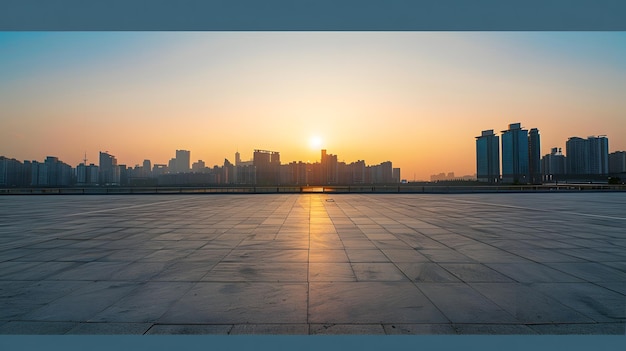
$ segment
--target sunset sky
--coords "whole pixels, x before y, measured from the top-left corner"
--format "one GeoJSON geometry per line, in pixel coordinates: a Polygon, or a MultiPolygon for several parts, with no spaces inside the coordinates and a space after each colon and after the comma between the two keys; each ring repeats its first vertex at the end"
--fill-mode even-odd
{"type": "Polygon", "coordinates": [[[192,162],[202,159],[209,166],[222,165],[225,157],[234,163],[234,154],[238,149],[245,161],[251,158],[253,149],[280,151],[282,162],[319,160],[321,147],[347,163],[361,159],[372,165],[389,160],[402,169],[402,179],[429,179],[431,174],[454,172],[458,176],[476,173],[475,138],[482,130],[493,129],[498,133],[514,122],[540,130],[542,155],[554,147],[564,147],[569,136],[607,135],[610,152],[626,149],[626,32],[50,32],[0,32],[0,154],[11,158],[40,161],[51,155],[75,167],[87,152],[88,163],[98,163],[98,151],[110,151],[122,165],[133,166],[149,158],[153,163],[167,163],[177,149],[190,150],[192,162]]]}

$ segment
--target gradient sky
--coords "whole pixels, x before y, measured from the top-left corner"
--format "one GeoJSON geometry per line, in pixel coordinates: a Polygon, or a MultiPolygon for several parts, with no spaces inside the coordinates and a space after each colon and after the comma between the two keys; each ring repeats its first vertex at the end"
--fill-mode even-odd
{"type": "Polygon", "coordinates": [[[458,176],[475,173],[475,138],[484,129],[505,130],[509,123],[521,122],[523,127],[540,129],[543,156],[553,147],[564,147],[569,136],[607,135],[610,152],[626,149],[626,32],[50,32],[0,32],[0,155],[23,160],[42,160],[50,154],[75,167],[87,152],[88,162],[98,163],[98,151],[108,151],[117,157],[119,163],[134,166],[149,158],[153,163],[167,163],[177,149],[190,149],[192,162],[202,158],[208,166],[222,165],[225,157],[234,163],[234,154],[238,149],[244,160],[251,159],[253,149],[280,151],[282,162],[320,160],[320,147],[311,147],[311,138],[322,139],[321,146],[348,163],[362,158],[370,165],[389,160],[402,169],[402,179],[429,179],[431,174],[454,172],[458,176]]]}

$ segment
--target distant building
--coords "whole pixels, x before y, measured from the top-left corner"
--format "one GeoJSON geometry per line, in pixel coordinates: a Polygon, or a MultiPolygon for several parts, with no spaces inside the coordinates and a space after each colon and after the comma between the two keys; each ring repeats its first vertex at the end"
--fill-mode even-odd
{"type": "Polygon", "coordinates": [[[392,164],[389,160],[380,164],[367,167],[369,170],[369,174],[366,174],[366,182],[372,184],[389,184],[393,182],[393,169],[392,164]]]}
{"type": "Polygon", "coordinates": [[[608,155],[609,169],[609,173],[612,174],[626,173],[626,151],[617,151],[612,153],[608,155]]]}
{"type": "Polygon", "coordinates": [[[120,170],[117,163],[117,159],[112,155],[111,155],[106,152],[100,152],[99,157],[99,181],[100,185],[120,185],[120,170]]]}
{"type": "Polygon", "coordinates": [[[608,170],[608,139],[604,136],[591,136],[587,139],[589,144],[590,174],[595,175],[608,175],[609,171],[608,170]]]}
{"type": "Polygon", "coordinates": [[[537,128],[533,128],[529,131],[528,140],[528,150],[529,154],[528,157],[529,166],[530,182],[534,184],[542,184],[541,160],[541,156],[540,137],[539,132],[537,128]]]}
{"type": "Polygon", "coordinates": [[[514,123],[509,125],[509,129],[502,131],[502,181],[505,183],[528,183],[530,179],[529,172],[529,162],[528,131],[521,128],[521,123],[514,123]]]}
{"type": "Polygon", "coordinates": [[[90,185],[97,185],[99,180],[98,179],[99,175],[98,166],[94,165],[93,163],[88,165],[84,163],[80,163],[76,168],[77,181],[77,185],[81,186],[90,185]]]}
{"type": "Polygon", "coordinates": [[[231,163],[228,159],[224,159],[224,163],[222,168],[221,171],[222,174],[221,179],[221,184],[230,185],[235,184],[235,170],[236,166],[231,163]]]}
{"type": "Polygon", "coordinates": [[[152,176],[156,178],[157,177],[164,174],[168,173],[168,166],[164,164],[154,164],[153,168],[152,169],[152,176]]]}
{"type": "Polygon", "coordinates": [[[477,176],[477,179],[482,182],[495,183],[499,182],[500,178],[499,144],[499,137],[494,134],[493,130],[486,130],[482,132],[481,136],[476,137],[477,176]]]}
{"type": "Polygon", "coordinates": [[[338,167],[337,155],[328,154],[324,148],[321,152],[321,158],[322,182],[324,184],[338,184],[338,171],[337,167],[338,167]]]}
{"type": "Polygon", "coordinates": [[[30,185],[29,177],[30,175],[30,165],[26,165],[15,159],[10,159],[4,156],[0,156],[0,187],[12,187],[25,186],[30,185]]]}
{"type": "Polygon", "coordinates": [[[545,155],[542,159],[542,176],[543,180],[548,182],[557,181],[563,177],[566,173],[566,158],[562,153],[560,148],[551,148],[551,153],[545,155]]]}
{"type": "Polygon", "coordinates": [[[177,173],[177,169],[176,158],[169,159],[167,167],[168,173],[173,174],[177,173]]]}
{"type": "Polygon", "coordinates": [[[192,166],[192,172],[197,173],[202,173],[206,171],[206,166],[204,161],[200,160],[197,160],[199,161],[193,163],[192,166]]]}
{"type": "Polygon", "coordinates": [[[254,150],[253,163],[256,169],[256,184],[261,185],[277,185],[280,181],[280,156],[279,152],[262,150],[254,150]]]}
{"type": "Polygon", "coordinates": [[[393,167],[392,172],[393,183],[399,184],[401,181],[401,175],[400,168],[394,168],[393,167]]]}
{"type": "Polygon", "coordinates": [[[348,166],[351,177],[351,184],[362,184],[366,183],[366,166],[364,160],[358,160],[358,161],[350,163],[348,166]]]}
{"type": "Polygon", "coordinates": [[[190,151],[186,150],[176,150],[175,167],[175,172],[180,173],[186,173],[190,171],[190,151]]]}
{"type": "Polygon", "coordinates": [[[566,143],[566,173],[569,175],[584,175],[589,174],[590,167],[589,162],[590,161],[588,143],[585,139],[578,137],[570,137],[566,143]]]}
{"type": "Polygon", "coordinates": [[[566,151],[567,155],[566,167],[566,171],[569,176],[582,177],[592,175],[606,175],[609,173],[608,166],[608,139],[604,136],[591,136],[586,139],[578,137],[570,137],[566,143],[566,151]]]}
{"type": "Polygon", "coordinates": [[[41,163],[34,160],[31,164],[31,179],[30,186],[69,186],[73,184],[73,175],[71,166],[61,161],[59,161],[57,157],[49,156],[41,163]]]}
{"type": "Polygon", "coordinates": [[[142,177],[152,177],[152,170],[151,161],[146,159],[146,160],[143,161],[142,172],[142,177]]]}

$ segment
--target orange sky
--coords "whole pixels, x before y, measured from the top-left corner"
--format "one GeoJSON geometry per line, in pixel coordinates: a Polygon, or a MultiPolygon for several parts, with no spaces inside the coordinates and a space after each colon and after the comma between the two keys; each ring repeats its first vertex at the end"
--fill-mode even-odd
{"type": "Polygon", "coordinates": [[[363,158],[370,165],[389,160],[402,169],[402,179],[429,179],[431,174],[454,172],[457,176],[475,173],[475,138],[483,129],[505,130],[509,123],[521,122],[523,127],[540,129],[543,155],[552,147],[564,147],[570,136],[608,135],[610,151],[626,150],[626,101],[623,97],[626,85],[626,33],[605,33],[377,32],[322,32],[16,33],[0,33],[0,156],[40,161],[50,154],[75,167],[87,152],[88,161],[97,163],[98,151],[108,151],[117,157],[120,164],[133,166],[148,158],[154,163],[167,163],[177,149],[191,150],[192,161],[203,159],[208,166],[221,165],[226,157],[232,162],[238,149],[244,160],[251,158],[253,149],[281,151],[281,161],[318,161],[321,151],[311,148],[310,139],[315,136],[323,140],[321,146],[348,163],[363,158]]]}

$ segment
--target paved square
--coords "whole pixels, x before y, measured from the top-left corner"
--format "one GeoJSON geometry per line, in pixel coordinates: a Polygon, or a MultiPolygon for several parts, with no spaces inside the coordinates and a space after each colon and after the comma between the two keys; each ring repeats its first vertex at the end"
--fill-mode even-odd
{"type": "Polygon", "coordinates": [[[557,193],[463,194],[374,194],[150,195],[0,196],[0,334],[622,334],[626,334],[626,193],[557,193]]]}

